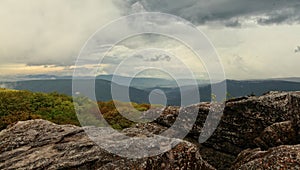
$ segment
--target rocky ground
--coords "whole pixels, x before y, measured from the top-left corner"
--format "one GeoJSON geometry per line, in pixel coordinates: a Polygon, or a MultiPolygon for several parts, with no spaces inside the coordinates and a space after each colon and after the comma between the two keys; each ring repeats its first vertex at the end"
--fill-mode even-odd
{"type": "MultiPolygon", "coordinates": [[[[204,143],[199,146],[202,157],[217,169],[230,169],[238,155],[242,150],[260,148],[263,150],[282,145],[291,145],[300,144],[299,130],[300,122],[300,92],[270,92],[262,96],[251,96],[233,99],[226,102],[224,113],[218,127],[211,137],[204,143]]],[[[186,139],[197,142],[200,133],[209,111],[211,104],[209,103],[201,103],[191,107],[197,107],[199,110],[199,114],[196,122],[186,139]]],[[[170,127],[174,122],[178,114],[178,107],[169,107],[159,118],[155,120],[158,124],[170,127]]]]}
{"type": "MultiPolygon", "coordinates": [[[[0,132],[0,169],[300,169],[300,92],[270,92],[260,97],[252,96],[233,99],[226,102],[225,110],[217,129],[209,139],[205,143],[199,144],[198,139],[211,106],[211,103],[202,103],[185,108],[183,113],[188,113],[190,109],[197,109],[199,112],[196,122],[190,132],[184,140],[172,139],[171,142],[178,144],[172,149],[167,152],[158,155],[140,159],[132,159],[120,157],[110,153],[104,150],[87,137],[84,131],[87,127],[82,128],[69,125],[58,125],[42,120],[33,120],[17,123],[0,132]]],[[[138,124],[131,128],[125,129],[122,132],[128,136],[150,137],[157,136],[162,132],[172,126],[178,115],[179,107],[167,107],[161,115],[153,123],[138,124]]],[[[111,141],[118,139],[118,135],[110,135],[110,133],[105,133],[99,138],[111,141]]],[[[149,143],[149,149],[161,148],[160,143],[149,143]]],[[[124,140],[120,145],[124,144],[128,145],[128,141],[124,140]]],[[[154,109],[148,112],[155,112],[154,109]]],[[[141,148],[137,148],[137,153],[140,149],[141,148]]]]}

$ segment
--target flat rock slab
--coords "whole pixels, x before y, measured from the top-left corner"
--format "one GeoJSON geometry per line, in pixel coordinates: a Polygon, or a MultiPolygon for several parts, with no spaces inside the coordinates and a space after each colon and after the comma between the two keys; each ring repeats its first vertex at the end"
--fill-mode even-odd
{"type": "MultiPolygon", "coordinates": [[[[27,121],[21,121],[14,125],[0,132],[0,169],[108,169],[194,169],[215,169],[203,160],[196,145],[179,139],[174,139],[178,144],[172,149],[164,153],[154,156],[138,159],[132,159],[121,157],[106,151],[93,142],[86,134],[83,128],[70,125],[57,125],[48,121],[42,120],[31,120],[27,121]]],[[[124,134],[128,133],[131,136],[141,136],[147,134],[146,137],[155,135],[143,129],[135,128],[124,130],[124,134]]],[[[102,139],[113,141],[119,138],[117,135],[111,135],[108,130],[101,138],[102,139]]],[[[86,128],[95,129],[95,127],[84,127],[86,128]]],[[[129,141],[124,140],[124,145],[129,141]]],[[[117,143],[122,145],[122,140],[117,143]]],[[[104,131],[107,129],[97,129],[104,131]]]]}

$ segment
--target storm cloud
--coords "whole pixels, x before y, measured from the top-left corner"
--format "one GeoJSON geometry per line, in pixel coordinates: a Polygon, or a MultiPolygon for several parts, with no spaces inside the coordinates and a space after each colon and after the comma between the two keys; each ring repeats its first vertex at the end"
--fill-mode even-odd
{"type": "MultiPolygon", "coordinates": [[[[298,64],[300,60],[299,56],[300,50],[299,42],[300,38],[300,0],[294,0],[179,0],[59,0],[29,0],[25,1],[13,0],[0,0],[0,20],[1,24],[0,35],[1,39],[0,44],[0,75],[33,74],[44,74],[67,75],[72,74],[74,64],[81,48],[92,34],[106,24],[124,15],[147,11],[169,13],[182,17],[196,25],[209,39],[216,48],[222,60],[227,75],[231,78],[238,78],[298,76],[299,70],[298,64]]],[[[198,71],[199,67],[192,54],[186,52],[181,44],[163,36],[157,37],[150,35],[144,35],[138,38],[131,37],[121,42],[103,59],[100,72],[111,74],[119,63],[129,58],[124,70],[134,71],[145,65],[160,64],[156,61],[172,62],[176,59],[173,55],[165,56],[158,54],[141,56],[139,59],[132,57],[138,51],[150,48],[172,50],[193,67],[202,75],[202,70],[198,71]]],[[[99,44],[104,45],[91,50],[83,62],[87,63],[87,67],[82,68],[83,72],[89,72],[99,65],[99,57],[106,53],[111,44],[99,44]]],[[[140,26],[140,22],[133,24],[129,23],[123,27],[111,27],[109,36],[114,38],[127,31],[131,31],[136,25],[140,26]]],[[[162,29],[179,30],[178,23],[171,21],[160,22],[162,29]]],[[[196,44],[197,40],[192,34],[184,33],[187,39],[196,44]]],[[[171,66],[179,75],[181,66],[163,63],[171,66]]]]}
{"type": "Polygon", "coordinates": [[[149,1],[143,0],[128,0],[128,9],[132,8],[136,10],[137,5],[141,9],[148,11],[152,11],[168,13],[176,15],[184,18],[192,22],[197,25],[205,24],[208,22],[219,22],[226,26],[230,27],[234,27],[239,26],[245,20],[252,20],[259,24],[266,24],[299,23],[300,19],[300,1],[296,0],[269,0],[265,1],[257,0],[209,0],[211,1],[203,0],[163,0],[165,1],[157,0],[153,0],[149,1]]]}

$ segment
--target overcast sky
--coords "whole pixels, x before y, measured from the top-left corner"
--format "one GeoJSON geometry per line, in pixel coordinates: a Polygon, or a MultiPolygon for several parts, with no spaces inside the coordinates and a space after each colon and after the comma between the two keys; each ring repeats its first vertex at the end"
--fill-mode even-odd
{"type": "MultiPolygon", "coordinates": [[[[242,79],[288,77],[299,77],[300,69],[298,65],[300,61],[300,0],[211,0],[114,0],[29,0],[25,1],[13,0],[0,0],[0,20],[1,24],[0,33],[0,75],[14,76],[24,74],[41,74],[72,75],[76,59],[80,50],[91,35],[101,27],[122,16],[140,12],[160,12],[172,14],[183,18],[191,22],[208,37],[217,50],[225,70],[226,77],[232,79],[242,79]]],[[[194,72],[198,78],[207,77],[203,63],[197,60],[192,52],[182,44],[172,39],[155,35],[141,35],[127,40],[116,45],[106,57],[101,65],[98,65],[100,74],[110,74],[115,72],[121,62],[124,75],[130,75],[137,72],[150,65],[156,67],[158,63],[174,73],[184,77],[185,70],[181,68],[183,64],[194,72]],[[140,51],[143,48],[161,49],[154,52],[140,51]]],[[[120,31],[131,28],[116,28],[111,30],[111,36],[115,35],[120,31]]],[[[143,75],[152,76],[158,76],[155,71],[147,71],[143,75]]],[[[173,23],[162,23],[167,27],[175,28],[173,23]]],[[[105,52],[105,48],[100,48],[95,54],[105,52]]],[[[89,71],[92,65],[82,68],[89,71]]]]}

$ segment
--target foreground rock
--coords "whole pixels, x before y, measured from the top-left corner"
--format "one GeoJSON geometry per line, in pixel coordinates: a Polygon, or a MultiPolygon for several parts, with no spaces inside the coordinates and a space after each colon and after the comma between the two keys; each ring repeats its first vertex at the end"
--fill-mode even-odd
{"type": "MultiPolygon", "coordinates": [[[[130,159],[117,156],[102,149],[87,137],[83,128],[70,125],[57,125],[44,120],[32,120],[28,121],[20,122],[0,132],[0,169],[215,169],[203,160],[196,145],[185,141],[180,141],[175,139],[179,144],[171,150],[165,153],[155,156],[139,159],[130,159]]],[[[146,125],[143,125],[143,128],[133,128],[124,130],[124,133],[130,136],[154,136],[147,129],[146,125]]],[[[106,140],[115,141],[119,137],[108,133],[101,136],[101,140],[106,140]]],[[[153,129],[162,130],[158,126],[154,126],[153,129]]],[[[96,128],[90,127],[86,127],[95,130],[96,128]]],[[[124,144],[128,144],[125,140],[124,144]]]]}
{"type": "MultiPolygon", "coordinates": [[[[270,92],[262,96],[251,96],[234,99],[227,101],[223,115],[218,127],[211,137],[204,143],[200,147],[201,154],[205,160],[218,169],[228,169],[239,153],[244,150],[250,148],[255,148],[260,147],[264,149],[285,144],[296,144],[300,143],[299,137],[300,113],[300,92],[270,92]]],[[[197,142],[198,138],[208,114],[211,104],[209,103],[201,103],[197,105],[189,106],[199,109],[199,114],[195,124],[187,137],[197,142]]],[[[160,117],[154,121],[155,122],[166,127],[172,126],[178,115],[179,108],[170,106],[164,110],[160,117]]],[[[217,120],[210,122],[212,124],[218,121],[217,120]]],[[[187,110],[191,108],[184,108],[187,110]]]]}
{"type": "Polygon", "coordinates": [[[249,149],[244,151],[240,153],[232,169],[239,169],[243,170],[254,169],[271,169],[269,170],[278,169],[300,169],[300,145],[283,145],[281,146],[272,148],[266,151],[262,151],[259,149],[249,149]]]}

